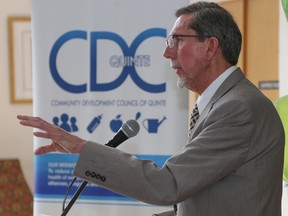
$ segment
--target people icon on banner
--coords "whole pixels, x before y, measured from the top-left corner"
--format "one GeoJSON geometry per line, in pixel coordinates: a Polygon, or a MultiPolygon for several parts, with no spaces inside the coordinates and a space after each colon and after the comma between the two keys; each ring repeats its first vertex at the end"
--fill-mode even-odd
{"type": "Polygon", "coordinates": [[[65,130],[68,132],[75,132],[79,131],[78,127],[76,121],[77,123],[77,121],[76,117],[72,116],[69,120],[69,115],[65,113],[64,113],[60,116],[60,120],[56,115],[53,119],[53,124],[56,125],[65,130]],[[61,119],[61,123],[60,121],[61,119]]]}

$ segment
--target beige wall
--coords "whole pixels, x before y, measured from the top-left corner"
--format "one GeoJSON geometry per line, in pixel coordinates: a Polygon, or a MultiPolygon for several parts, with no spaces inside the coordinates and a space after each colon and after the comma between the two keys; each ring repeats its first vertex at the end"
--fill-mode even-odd
{"type": "Polygon", "coordinates": [[[32,104],[12,104],[10,101],[10,82],[9,59],[7,20],[9,16],[30,16],[31,6],[31,0],[0,0],[0,108],[1,106],[0,115],[0,134],[1,132],[0,141],[0,159],[11,158],[18,158],[20,161],[24,175],[32,191],[33,191],[33,168],[33,153],[32,134],[31,136],[32,129],[21,127],[18,123],[16,116],[19,113],[31,115],[32,113],[32,104]]]}
{"type": "MultiPolygon", "coordinates": [[[[239,26],[243,36],[243,44],[241,54],[238,65],[246,75],[246,77],[258,87],[260,82],[278,81],[279,77],[279,40],[278,42],[279,34],[279,6],[280,0],[212,0],[217,2],[231,12],[239,26]]],[[[278,89],[260,89],[270,100],[274,101],[279,98],[279,93],[278,89]]],[[[190,95],[190,111],[193,106],[196,96],[192,92],[190,95]]],[[[196,0],[190,1],[195,3],[196,0]]]]}

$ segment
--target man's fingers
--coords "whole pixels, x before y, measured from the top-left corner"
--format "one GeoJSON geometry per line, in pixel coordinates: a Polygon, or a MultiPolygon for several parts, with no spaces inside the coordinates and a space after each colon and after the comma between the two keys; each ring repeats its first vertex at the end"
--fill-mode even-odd
{"type": "Polygon", "coordinates": [[[38,117],[29,116],[23,115],[17,115],[17,117],[19,120],[28,121],[44,121],[42,118],[38,117]]]}
{"type": "Polygon", "coordinates": [[[42,146],[36,149],[34,153],[36,155],[40,155],[53,152],[57,152],[68,153],[68,151],[64,148],[58,144],[52,143],[52,144],[44,146],[42,146]]]}
{"type": "Polygon", "coordinates": [[[40,155],[48,153],[53,152],[55,151],[53,147],[50,145],[46,145],[48,146],[43,146],[36,149],[34,153],[36,155],[40,155]]]}
{"type": "Polygon", "coordinates": [[[36,131],[38,132],[34,132],[33,135],[37,137],[46,138],[48,139],[49,137],[48,133],[42,132],[36,131]]]}
{"type": "Polygon", "coordinates": [[[49,139],[53,142],[49,145],[44,146],[40,147],[35,150],[35,155],[39,155],[52,152],[71,153],[79,153],[86,142],[85,140],[80,139],[80,138],[69,133],[63,129],[57,126],[46,121],[39,117],[28,116],[22,115],[17,115],[17,117],[20,121],[20,124],[26,126],[32,127],[40,130],[33,131],[33,135],[40,138],[49,139]]]}
{"type": "Polygon", "coordinates": [[[18,115],[17,117],[20,121],[19,123],[22,125],[32,127],[45,131],[52,130],[56,128],[56,126],[51,124],[48,122],[39,117],[24,116],[18,115]]]}

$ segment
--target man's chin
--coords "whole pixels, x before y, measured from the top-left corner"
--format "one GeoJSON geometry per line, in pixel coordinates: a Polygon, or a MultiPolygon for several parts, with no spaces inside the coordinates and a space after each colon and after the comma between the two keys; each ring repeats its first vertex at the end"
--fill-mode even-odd
{"type": "Polygon", "coordinates": [[[183,80],[179,78],[178,77],[177,84],[178,88],[184,88],[185,87],[185,83],[184,80],[183,80]]]}

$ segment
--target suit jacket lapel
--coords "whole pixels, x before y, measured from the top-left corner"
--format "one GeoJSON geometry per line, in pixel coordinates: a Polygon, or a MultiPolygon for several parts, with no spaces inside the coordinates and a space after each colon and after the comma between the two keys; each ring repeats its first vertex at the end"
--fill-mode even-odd
{"type": "Polygon", "coordinates": [[[194,137],[194,132],[198,129],[196,129],[197,127],[203,120],[213,107],[214,104],[228,91],[238,82],[244,78],[244,75],[240,68],[238,68],[234,71],[233,71],[231,75],[227,77],[227,78],[221,85],[215,93],[207,105],[204,109],[196,123],[191,137],[194,137]]]}

